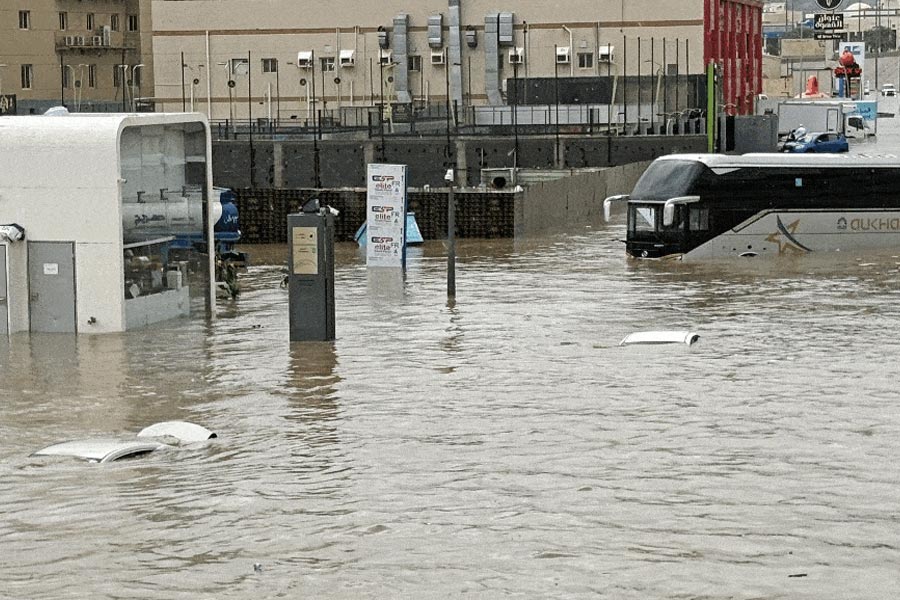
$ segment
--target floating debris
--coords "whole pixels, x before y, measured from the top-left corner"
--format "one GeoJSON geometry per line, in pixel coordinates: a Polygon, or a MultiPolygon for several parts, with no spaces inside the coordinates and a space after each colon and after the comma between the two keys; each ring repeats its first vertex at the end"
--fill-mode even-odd
{"type": "Polygon", "coordinates": [[[698,341],[700,336],[692,331],[651,331],[649,332],[636,332],[628,335],[620,342],[620,346],[635,345],[683,344],[690,346],[698,341]]]}

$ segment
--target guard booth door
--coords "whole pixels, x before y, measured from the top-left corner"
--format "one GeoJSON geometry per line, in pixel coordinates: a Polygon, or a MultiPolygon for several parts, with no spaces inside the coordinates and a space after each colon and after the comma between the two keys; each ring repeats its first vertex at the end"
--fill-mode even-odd
{"type": "Polygon", "coordinates": [[[29,298],[30,328],[31,332],[54,333],[76,333],[74,246],[73,242],[28,242],[29,298]]]}
{"type": "Polygon", "coordinates": [[[6,245],[0,245],[0,336],[4,336],[8,334],[8,306],[7,277],[6,273],[7,269],[6,245]]]}

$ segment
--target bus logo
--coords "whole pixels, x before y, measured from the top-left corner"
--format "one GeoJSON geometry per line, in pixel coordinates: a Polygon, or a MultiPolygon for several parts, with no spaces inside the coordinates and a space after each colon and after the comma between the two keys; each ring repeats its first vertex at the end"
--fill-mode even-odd
{"type": "Polygon", "coordinates": [[[800,218],[786,226],[782,221],[780,216],[776,215],[776,219],[777,231],[766,238],[766,242],[777,243],[779,247],[779,254],[793,253],[800,254],[807,252],[811,252],[812,250],[799,242],[795,236],[800,223],[800,218]]]}

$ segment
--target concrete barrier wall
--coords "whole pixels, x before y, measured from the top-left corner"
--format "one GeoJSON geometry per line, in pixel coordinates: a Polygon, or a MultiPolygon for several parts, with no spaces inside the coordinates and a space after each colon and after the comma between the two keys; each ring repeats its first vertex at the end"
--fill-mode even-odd
{"type": "Polygon", "coordinates": [[[649,165],[648,161],[595,171],[531,185],[516,199],[515,212],[516,219],[515,234],[518,237],[570,229],[600,222],[603,214],[603,202],[608,196],[630,193],[639,178],[649,165]]]}
{"type": "MultiPolygon", "coordinates": [[[[671,153],[705,151],[706,141],[704,136],[560,137],[558,158],[556,136],[519,137],[519,167],[539,169],[608,167],[646,161],[671,153]]],[[[312,141],[254,141],[252,148],[247,140],[213,142],[213,172],[216,185],[232,188],[310,188],[315,186],[314,167],[314,145],[312,141]]],[[[513,137],[495,138],[477,136],[455,139],[453,146],[455,155],[448,161],[445,138],[386,138],[383,154],[385,162],[409,165],[410,187],[443,187],[446,168],[456,159],[463,183],[471,187],[479,185],[481,168],[513,168],[515,143],[513,137]]],[[[364,188],[366,164],[382,160],[381,141],[375,139],[362,141],[350,140],[324,140],[318,143],[321,183],[324,188],[364,188]]]]}
{"type": "MultiPolygon", "coordinates": [[[[461,238],[510,238],[571,229],[599,223],[602,218],[604,198],[613,195],[630,193],[637,180],[650,163],[644,162],[581,173],[550,181],[532,183],[523,191],[457,191],[457,235],[461,238]]],[[[314,198],[341,211],[336,220],[336,236],[339,241],[353,241],[355,233],[365,219],[366,191],[360,188],[319,190],[311,189],[255,189],[245,188],[236,190],[244,244],[285,243],[287,215],[298,211],[306,201],[314,198]]],[[[448,190],[443,189],[409,190],[409,210],[415,213],[422,235],[426,240],[445,239],[447,230],[447,212],[448,190]]]]}
{"type": "MultiPolygon", "coordinates": [[[[313,198],[340,211],[335,221],[337,241],[353,241],[355,233],[365,219],[366,193],[365,189],[337,189],[325,190],[303,189],[236,189],[243,243],[252,244],[286,243],[287,215],[299,211],[304,203],[313,198]]],[[[457,192],[457,235],[461,238],[513,238],[515,226],[514,212],[516,193],[499,191],[495,192],[457,192]]],[[[415,213],[421,233],[426,240],[445,239],[447,230],[447,210],[448,190],[409,190],[409,210],[415,213]]]]}

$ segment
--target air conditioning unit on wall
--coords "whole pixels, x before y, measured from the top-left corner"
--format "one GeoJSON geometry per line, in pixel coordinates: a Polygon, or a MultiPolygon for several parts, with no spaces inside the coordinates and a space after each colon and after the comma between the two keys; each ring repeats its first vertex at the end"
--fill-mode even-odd
{"type": "Polygon", "coordinates": [[[520,65],[524,64],[524,48],[514,48],[509,51],[509,64],[516,64],[520,65]]]}
{"type": "Polygon", "coordinates": [[[557,47],[556,52],[556,64],[569,64],[571,61],[571,53],[569,47],[557,47]]]}
{"type": "Polygon", "coordinates": [[[445,65],[445,55],[443,51],[439,52],[434,52],[434,50],[431,54],[431,65],[445,65]]]}
{"type": "Polygon", "coordinates": [[[598,57],[598,61],[602,63],[614,63],[614,47],[610,45],[599,46],[598,57]]]}
{"type": "Polygon", "coordinates": [[[298,68],[304,69],[308,69],[312,66],[313,54],[311,51],[300,51],[298,53],[297,64],[298,68]]]}

